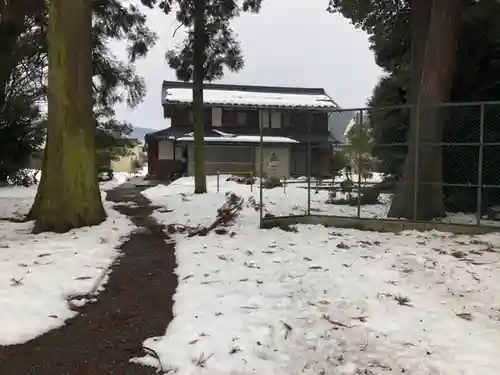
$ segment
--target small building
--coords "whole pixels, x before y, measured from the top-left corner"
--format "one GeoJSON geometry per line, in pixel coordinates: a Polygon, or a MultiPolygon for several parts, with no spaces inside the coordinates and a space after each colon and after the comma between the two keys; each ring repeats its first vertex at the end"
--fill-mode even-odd
{"type": "Polygon", "coordinates": [[[113,160],[110,162],[110,166],[113,172],[135,173],[138,169],[143,167],[147,160],[146,149],[144,141],[145,135],[154,131],[154,129],[134,126],[131,133],[127,135],[127,139],[131,140],[138,143],[132,147],[126,155],[118,158],[118,160],[113,160]]]}
{"type": "MultiPolygon", "coordinates": [[[[278,173],[284,177],[293,176],[303,176],[308,174],[310,165],[311,175],[328,174],[328,160],[332,153],[332,144],[336,142],[330,137],[328,114],[339,107],[321,88],[305,88],[210,84],[204,84],[204,129],[205,169],[207,174],[224,173],[260,173],[261,139],[263,143],[262,153],[264,160],[263,165],[265,174],[269,159],[273,153],[278,159],[278,173]],[[308,164],[309,146],[311,160],[308,164]]],[[[162,89],[162,101],[164,117],[170,119],[170,127],[146,135],[149,174],[159,179],[168,179],[175,174],[194,174],[194,156],[195,152],[193,132],[192,91],[192,83],[164,81],[162,89]]]]}
{"type": "Polygon", "coordinates": [[[144,143],[140,143],[130,149],[127,155],[119,157],[117,160],[111,160],[110,167],[113,172],[117,172],[132,173],[144,165],[146,161],[146,156],[144,150],[144,143]]]}

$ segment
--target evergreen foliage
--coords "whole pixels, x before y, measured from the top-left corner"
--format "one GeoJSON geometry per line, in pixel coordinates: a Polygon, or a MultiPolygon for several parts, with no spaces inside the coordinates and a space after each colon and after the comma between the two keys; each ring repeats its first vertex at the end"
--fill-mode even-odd
{"type": "Polygon", "coordinates": [[[193,100],[192,104],[194,125],[195,160],[195,194],[206,193],[206,179],[204,165],[204,121],[203,98],[203,81],[211,81],[223,77],[224,68],[234,72],[243,68],[243,62],[242,51],[234,33],[230,26],[230,21],[242,11],[259,12],[262,0],[245,0],[241,1],[233,0],[208,0],[204,1],[190,0],[141,0],[143,4],[152,8],[158,6],[164,13],[169,14],[175,9],[176,20],[187,29],[186,36],[181,44],[167,52],[166,57],[169,66],[174,69],[179,80],[193,82],[193,100]]]}
{"type": "MultiPolygon", "coordinates": [[[[356,26],[369,33],[370,45],[375,55],[377,64],[385,70],[386,74],[377,84],[369,101],[371,125],[374,142],[373,155],[382,160],[383,172],[396,177],[402,177],[407,147],[401,144],[407,141],[410,122],[410,110],[406,108],[390,109],[376,109],[383,107],[411,104],[411,48],[410,1],[338,0],[331,0],[329,10],[343,14],[356,26]]],[[[491,0],[464,1],[464,9],[458,42],[457,63],[450,95],[450,102],[496,101],[500,90],[500,25],[496,16],[500,10],[500,2],[491,0]]],[[[448,184],[478,184],[478,146],[450,146],[443,148],[443,183],[448,184]]],[[[480,106],[459,106],[442,110],[444,125],[443,142],[456,143],[468,143],[479,142],[480,106]]],[[[477,189],[465,187],[444,187],[446,209],[450,211],[474,212],[476,208],[477,189]]],[[[494,166],[500,164],[500,153],[496,147],[491,146],[484,149],[483,184],[500,185],[500,174],[494,166]]],[[[500,114],[500,105],[486,105],[484,116],[484,142],[497,142],[500,138],[500,129],[496,124],[500,114]]],[[[492,205],[500,203],[500,191],[490,188],[483,190],[483,210],[492,205]]]]}
{"type": "MultiPolygon", "coordinates": [[[[9,180],[9,175],[19,174],[20,168],[27,167],[33,152],[39,151],[44,142],[43,111],[47,93],[47,26],[48,18],[46,2],[41,0],[5,0],[0,6],[0,140],[1,144],[0,161],[0,181],[9,180]]],[[[156,41],[156,35],[147,27],[145,15],[135,6],[127,6],[118,0],[94,0],[92,3],[94,16],[93,33],[93,55],[95,114],[98,128],[97,135],[107,133],[110,120],[113,124],[113,137],[116,141],[116,147],[107,147],[99,151],[113,159],[127,151],[122,147],[125,142],[130,148],[134,143],[125,141],[131,125],[115,120],[112,108],[116,103],[125,102],[132,107],[143,101],[146,91],[144,80],[135,72],[134,63],[137,59],[144,57],[156,41]],[[121,61],[112,54],[109,47],[111,43],[117,41],[126,42],[128,57],[127,61],[121,61]],[[104,121],[102,115],[103,111],[108,114],[104,121]],[[114,150],[119,153],[111,155],[114,150]]],[[[98,146],[102,144],[99,137],[95,140],[98,146]]]]}

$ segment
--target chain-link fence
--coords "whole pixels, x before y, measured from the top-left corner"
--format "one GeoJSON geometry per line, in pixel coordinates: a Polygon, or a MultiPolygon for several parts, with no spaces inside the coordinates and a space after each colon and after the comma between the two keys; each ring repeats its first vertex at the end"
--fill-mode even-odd
{"type": "Polygon", "coordinates": [[[366,218],[403,219],[417,221],[439,220],[456,224],[495,225],[500,216],[500,102],[454,103],[426,107],[398,106],[380,108],[340,109],[329,114],[329,136],[315,131],[314,124],[307,126],[304,136],[296,143],[271,144],[267,141],[261,144],[263,158],[261,188],[262,217],[284,217],[302,215],[323,215],[366,218]]]}

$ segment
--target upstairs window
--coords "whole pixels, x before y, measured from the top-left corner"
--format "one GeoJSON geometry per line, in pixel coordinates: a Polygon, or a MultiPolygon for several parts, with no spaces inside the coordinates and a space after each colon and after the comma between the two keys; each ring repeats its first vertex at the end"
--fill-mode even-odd
{"type": "Polygon", "coordinates": [[[237,112],[237,116],[236,121],[238,126],[245,126],[247,123],[247,113],[245,112],[237,112]]]}
{"type": "Polygon", "coordinates": [[[216,107],[212,108],[212,126],[215,127],[222,127],[222,108],[221,108],[216,107]]]}
{"type": "Polygon", "coordinates": [[[223,112],[223,117],[222,122],[224,126],[231,127],[242,127],[247,125],[247,114],[245,111],[241,111],[234,109],[224,109],[223,112]]]}
{"type": "Polygon", "coordinates": [[[271,128],[277,129],[281,128],[282,118],[282,113],[278,111],[272,111],[271,114],[271,128]]]}
{"type": "Polygon", "coordinates": [[[269,128],[278,129],[282,127],[282,113],[279,111],[262,110],[261,114],[262,128],[267,129],[265,128],[269,128]]]}
{"type": "Polygon", "coordinates": [[[262,121],[261,127],[265,129],[270,127],[270,112],[267,110],[261,110],[260,116],[260,120],[262,121]]]}

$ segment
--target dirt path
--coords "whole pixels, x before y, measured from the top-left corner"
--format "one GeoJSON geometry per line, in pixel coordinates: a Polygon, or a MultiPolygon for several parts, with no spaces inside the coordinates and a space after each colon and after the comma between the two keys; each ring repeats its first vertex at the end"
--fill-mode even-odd
{"type": "Polygon", "coordinates": [[[142,342],[149,337],[163,335],[167,325],[172,320],[172,296],[177,285],[177,279],[174,273],[175,265],[174,245],[165,243],[165,236],[161,226],[148,216],[154,211],[149,201],[139,193],[144,189],[131,184],[126,184],[108,193],[108,200],[115,202],[135,202],[138,207],[116,206],[119,211],[128,215],[139,228],[121,248],[123,255],[114,267],[110,280],[98,298],[98,302],[83,306],[79,315],[68,321],[66,325],[36,338],[28,343],[0,348],[0,374],[25,375],[146,375],[155,374],[156,369],[128,363],[131,357],[145,355],[142,351],[142,342]]]}

